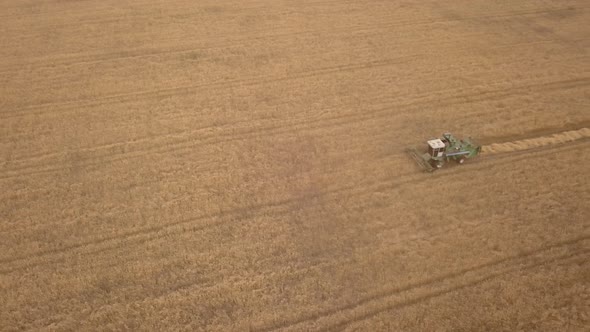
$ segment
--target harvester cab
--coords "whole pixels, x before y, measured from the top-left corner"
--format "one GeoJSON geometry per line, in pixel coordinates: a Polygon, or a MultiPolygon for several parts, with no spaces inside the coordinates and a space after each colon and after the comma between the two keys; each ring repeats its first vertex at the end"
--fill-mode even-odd
{"type": "Polygon", "coordinates": [[[429,153],[431,157],[435,158],[442,157],[445,151],[446,147],[445,143],[440,139],[435,139],[427,141],[428,147],[428,153],[429,153]]]}
{"type": "Polygon", "coordinates": [[[424,170],[431,172],[441,167],[450,161],[453,160],[460,164],[464,163],[466,159],[476,156],[481,152],[481,146],[470,138],[462,140],[456,138],[449,133],[443,133],[442,138],[432,139],[427,141],[428,151],[424,153],[420,153],[417,149],[410,149],[409,151],[412,156],[424,170]]]}

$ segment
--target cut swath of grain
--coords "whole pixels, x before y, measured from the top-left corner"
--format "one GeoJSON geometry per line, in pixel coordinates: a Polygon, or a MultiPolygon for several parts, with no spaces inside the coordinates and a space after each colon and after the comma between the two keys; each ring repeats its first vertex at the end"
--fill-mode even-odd
{"type": "Polygon", "coordinates": [[[509,142],[491,144],[482,147],[482,152],[491,154],[496,153],[521,151],[550,145],[567,143],[586,138],[590,138],[590,128],[582,128],[582,129],[553,134],[549,136],[539,137],[509,142]]]}

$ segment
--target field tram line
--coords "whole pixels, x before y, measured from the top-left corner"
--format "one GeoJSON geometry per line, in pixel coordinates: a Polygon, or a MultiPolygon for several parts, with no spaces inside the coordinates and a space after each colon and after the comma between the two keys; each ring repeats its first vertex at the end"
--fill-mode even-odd
{"type": "MultiPolygon", "coordinates": [[[[32,61],[24,64],[20,63],[4,67],[0,72],[6,74],[12,72],[21,70],[24,66],[31,66],[41,63],[41,65],[32,68],[38,68],[84,64],[91,64],[96,63],[157,56],[159,55],[189,53],[195,51],[199,51],[223,48],[239,45],[246,45],[252,41],[264,39],[273,39],[301,35],[316,35],[320,33],[346,32],[371,31],[391,27],[418,25],[421,23],[412,22],[408,22],[392,24],[383,24],[392,20],[385,20],[381,23],[373,24],[368,24],[327,29],[320,29],[301,31],[291,31],[287,30],[281,33],[267,34],[238,39],[231,39],[231,35],[226,35],[226,41],[203,47],[178,47],[179,42],[183,42],[187,45],[192,45],[187,43],[187,39],[177,38],[166,39],[166,42],[176,42],[161,46],[169,49],[161,50],[157,48],[141,49],[142,48],[127,49],[119,52],[87,54],[82,54],[71,56],[63,56],[59,58],[49,58],[45,60],[32,61]],[[43,65],[44,62],[50,62],[50,65],[43,65]]],[[[214,39],[192,40],[192,44],[207,42],[213,40],[217,41],[219,38],[214,39]]],[[[436,21],[431,21],[425,20],[420,24],[440,23],[436,21]]],[[[250,32],[264,32],[269,31],[266,29],[258,29],[250,32]]]]}
{"type": "MultiPolygon", "coordinates": [[[[226,47],[240,43],[245,44],[249,41],[265,38],[272,38],[287,37],[295,35],[311,35],[328,32],[342,32],[375,31],[380,29],[397,27],[447,23],[474,20],[501,18],[526,15],[535,15],[556,12],[560,12],[571,9],[569,8],[553,8],[544,10],[513,12],[507,14],[489,15],[450,19],[445,19],[441,20],[431,19],[416,21],[409,21],[400,23],[384,24],[391,21],[391,17],[388,16],[384,21],[376,24],[359,24],[352,27],[351,26],[328,29],[321,29],[302,31],[288,32],[251,37],[234,40],[230,40],[226,43],[220,43],[211,47],[199,48],[187,48],[144,54],[143,50],[130,50],[120,53],[97,54],[86,56],[81,55],[74,57],[70,57],[58,59],[50,59],[45,61],[51,61],[51,66],[84,63],[91,63],[138,57],[146,57],[169,53],[181,53],[214,48],[226,47]],[[121,55],[117,56],[117,54],[128,54],[129,52],[138,54],[130,55],[121,55]]],[[[18,65],[10,66],[0,72],[5,73],[22,68],[23,64],[19,63],[18,65]]],[[[25,64],[27,66],[39,63],[43,63],[43,61],[35,61],[25,64]]],[[[318,1],[317,3],[330,3],[334,2],[341,3],[336,1],[318,1]]],[[[576,7],[577,10],[589,8],[590,7],[576,7]]],[[[261,29],[254,32],[262,32],[267,31],[266,29],[261,29]]],[[[172,39],[179,41],[187,41],[183,39],[172,39]]],[[[398,21],[397,15],[393,21],[398,21]]],[[[256,8],[266,8],[265,6],[261,6],[256,8]]],[[[136,16],[145,16],[143,15],[133,15],[136,16]]],[[[24,17],[30,15],[21,15],[24,17]]]]}
{"type": "MultiPolygon", "coordinates": [[[[273,213],[283,215],[290,213],[292,206],[309,197],[297,197],[292,199],[253,206],[240,207],[229,211],[199,216],[156,227],[152,227],[131,231],[123,234],[72,245],[65,247],[46,250],[24,256],[11,259],[0,260],[1,264],[24,262],[30,259],[43,258],[42,262],[27,264],[4,270],[0,270],[0,274],[6,274],[33,267],[46,265],[61,261],[65,261],[66,257],[55,259],[44,258],[66,253],[72,250],[81,250],[90,246],[99,246],[105,244],[104,247],[88,251],[80,252],[80,255],[86,255],[118,249],[125,245],[129,245],[128,241],[133,239],[134,245],[141,245],[168,236],[185,232],[187,228],[191,231],[200,231],[215,227],[222,227],[238,220],[245,223],[250,215],[262,211],[268,212],[268,208],[277,208],[273,213]],[[213,218],[223,219],[216,222],[197,226],[190,225],[199,220],[215,219],[213,218]],[[107,245],[113,241],[113,245],[107,245]],[[167,231],[163,234],[157,233],[167,231]],[[119,242],[117,240],[128,240],[119,242]]],[[[431,177],[419,172],[411,171],[404,174],[398,175],[394,181],[389,177],[367,183],[356,184],[319,193],[312,198],[324,197],[352,190],[358,190],[350,196],[360,196],[398,188],[408,185],[415,185],[423,182],[432,181],[431,177]]],[[[546,158],[546,150],[542,151],[537,150],[532,152],[522,151],[509,154],[498,154],[493,161],[495,165],[513,163],[517,154],[522,156],[515,160],[529,160],[533,158],[546,158]]],[[[475,172],[488,167],[482,160],[475,160],[474,167],[456,168],[457,171],[475,172]]],[[[569,146],[560,145],[548,147],[560,151],[569,151],[578,150],[580,142],[576,142],[569,146]]],[[[456,172],[447,172],[443,171],[435,176],[452,176],[456,172]]],[[[400,155],[405,154],[401,150],[400,155]]],[[[442,231],[438,235],[446,232],[442,231]]]]}
{"type": "MultiPolygon", "coordinates": [[[[294,124],[290,124],[289,128],[285,125],[273,125],[262,128],[243,130],[237,134],[209,135],[202,137],[195,137],[166,142],[161,142],[146,149],[127,152],[114,152],[88,158],[91,162],[84,163],[78,166],[85,167],[99,165],[110,162],[139,158],[147,155],[159,153],[167,153],[193,149],[196,147],[244,140],[262,134],[267,136],[300,132],[304,130],[322,130],[331,127],[336,127],[360,121],[371,120],[375,119],[375,113],[383,113],[380,117],[391,113],[392,107],[384,107],[360,115],[356,114],[350,114],[332,117],[320,120],[302,120],[294,124]],[[313,126],[299,128],[308,124],[313,126]],[[329,122],[324,124],[316,124],[319,122],[329,122]],[[193,142],[198,140],[198,144],[193,142]]],[[[48,173],[60,171],[69,167],[51,167],[40,170],[34,170],[42,166],[51,166],[55,163],[47,163],[39,165],[29,165],[14,169],[6,169],[2,171],[13,173],[0,176],[0,180],[29,175],[48,173]],[[34,171],[23,173],[22,170],[33,169],[34,171]]],[[[164,135],[153,138],[147,137],[129,142],[119,142],[96,147],[86,148],[78,151],[94,151],[103,148],[119,148],[129,144],[135,144],[162,138],[173,138],[183,134],[194,135],[197,131],[215,128],[210,126],[190,131],[164,135]]],[[[22,158],[16,161],[54,157],[61,155],[58,151],[30,158],[22,158]]],[[[247,121],[239,121],[235,123],[242,123],[247,121]]]]}
{"type": "MultiPolygon", "coordinates": [[[[201,51],[231,47],[238,45],[247,45],[249,42],[264,39],[273,39],[298,35],[314,35],[324,32],[350,32],[351,26],[329,29],[321,29],[301,31],[287,31],[280,33],[261,35],[238,39],[231,39],[231,35],[226,36],[227,41],[202,47],[179,47],[178,42],[185,42],[186,44],[186,39],[175,38],[165,40],[168,42],[173,41],[177,41],[177,43],[170,44],[170,49],[164,50],[160,50],[156,48],[144,49],[128,49],[120,52],[102,53],[97,53],[90,55],[86,55],[82,54],[74,56],[70,56],[53,59],[49,58],[45,60],[32,61],[25,64],[20,63],[8,66],[1,70],[0,73],[6,74],[17,71],[22,70],[23,66],[32,66],[39,63],[50,62],[50,65],[43,65],[32,67],[37,68],[53,67],[57,65],[64,66],[83,64],[89,64],[122,60],[129,59],[154,57],[160,55],[189,53],[196,51],[201,51]]],[[[351,28],[359,28],[352,32],[361,31],[371,31],[391,27],[410,25],[418,25],[409,21],[406,24],[383,24],[361,25],[354,26],[351,28]]],[[[195,43],[211,41],[210,39],[192,41],[195,43]]],[[[253,32],[264,32],[268,29],[261,29],[253,32]]],[[[390,22],[390,19],[383,22],[390,22]]],[[[216,37],[215,41],[220,40],[216,37]]]]}
{"type": "Polygon", "coordinates": [[[319,329],[319,331],[327,331],[342,330],[351,324],[363,321],[371,318],[381,313],[391,310],[397,310],[431,300],[438,297],[455,293],[467,289],[478,286],[495,279],[512,273],[528,271],[550,265],[553,266],[567,266],[573,264],[578,264],[587,260],[590,255],[590,250],[582,250],[571,254],[566,254],[556,257],[535,263],[528,264],[504,269],[500,271],[491,273],[457,285],[449,286],[440,290],[428,293],[424,295],[420,295],[408,300],[386,305],[356,316],[331,325],[329,324],[319,329]]]}
{"type": "MultiPolygon", "coordinates": [[[[312,196],[308,195],[252,206],[239,207],[231,210],[218,213],[211,213],[170,223],[160,226],[156,226],[130,231],[123,234],[105,237],[91,241],[73,244],[63,247],[44,250],[24,256],[0,260],[0,264],[7,264],[21,262],[25,263],[21,266],[10,269],[0,270],[0,275],[31,267],[40,266],[52,263],[56,260],[49,260],[45,257],[59,255],[74,250],[81,250],[86,249],[90,246],[98,246],[106,244],[104,247],[80,254],[90,254],[117,249],[125,245],[130,245],[129,241],[133,240],[133,244],[139,245],[168,236],[185,232],[187,228],[194,232],[216,227],[221,227],[237,221],[244,222],[252,215],[261,212],[271,212],[277,215],[283,215],[291,212],[293,207],[299,205],[301,201],[333,195],[354,190],[359,191],[352,194],[354,196],[369,194],[384,184],[379,181],[371,181],[370,183],[354,184],[318,193],[312,196]],[[197,220],[221,219],[218,221],[197,226],[191,225],[197,220]],[[26,264],[28,260],[37,258],[45,260],[39,263],[26,264]],[[110,247],[108,243],[114,243],[110,247]]],[[[410,183],[421,179],[415,172],[409,172],[398,177],[399,178],[411,177],[404,183],[410,183]]]]}
{"type": "MultiPolygon", "coordinates": [[[[421,23],[436,23],[438,21],[426,20],[398,23],[398,16],[393,17],[388,16],[381,22],[369,24],[358,24],[353,26],[339,27],[327,29],[320,29],[300,31],[292,31],[286,30],[280,33],[261,35],[257,35],[245,38],[231,40],[232,33],[223,36],[226,40],[211,47],[214,48],[224,47],[236,45],[237,43],[245,44],[250,41],[269,38],[286,37],[305,34],[312,35],[328,32],[354,32],[368,29],[370,30],[389,27],[395,27],[409,25],[417,25],[421,23]],[[396,23],[391,24],[393,18],[396,23]]],[[[80,55],[49,59],[53,65],[62,65],[108,61],[129,58],[149,56],[165,53],[187,52],[208,49],[208,48],[179,48],[175,50],[152,53],[149,52],[150,49],[133,49],[118,53],[97,53],[89,55],[80,55]],[[130,56],[125,55],[119,56],[117,55],[127,53],[138,53],[130,56]]],[[[31,61],[31,62],[8,66],[7,69],[1,70],[0,73],[5,73],[17,70],[23,66],[28,66],[43,62],[41,61],[31,61]]],[[[83,23],[92,23],[115,22],[121,18],[115,18],[90,21],[83,21],[83,23]]],[[[182,41],[186,42],[188,40],[180,38],[168,38],[166,42],[177,42],[170,45],[176,45],[182,41]]],[[[126,19],[139,17],[140,18],[145,17],[150,15],[134,14],[136,15],[125,15],[126,19]]],[[[219,36],[214,39],[195,40],[191,42],[204,42],[212,40],[219,41],[219,36]]],[[[269,30],[263,27],[262,29],[252,30],[251,33],[266,32],[269,30]]],[[[63,27],[68,26],[67,24],[49,25],[49,27],[63,27]]],[[[257,6],[249,9],[254,9],[267,8],[267,6],[257,6]]],[[[175,11],[167,15],[169,16],[174,15],[175,11]]],[[[178,11],[177,13],[186,13],[186,11],[178,11]]],[[[14,18],[14,14],[6,17],[14,18]]],[[[38,67],[47,67],[42,65],[38,67]]]]}
{"type": "MultiPolygon", "coordinates": [[[[469,102],[475,102],[507,97],[518,95],[522,92],[537,88],[537,92],[547,92],[556,90],[569,89],[583,87],[590,85],[590,77],[581,77],[567,80],[546,82],[486,91],[479,91],[430,100],[411,102],[405,105],[401,105],[402,107],[415,106],[430,106],[434,103],[440,106],[449,106],[469,102]]],[[[121,102],[120,97],[142,95],[149,96],[147,95],[157,94],[162,91],[168,91],[190,89],[197,89],[203,87],[223,85],[232,86],[245,86],[291,80],[301,78],[317,76],[322,74],[362,68],[372,68],[376,66],[388,65],[392,63],[396,63],[411,58],[408,56],[404,57],[326,67],[316,69],[302,72],[296,75],[264,79],[264,77],[258,77],[250,79],[225,81],[199,85],[182,87],[175,87],[159,90],[147,91],[101,97],[100,99],[112,99],[116,102],[121,102]]],[[[383,108],[369,111],[350,114],[334,118],[347,117],[354,117],[362,119],[369,118],[373,118],[376,116],[383,117],[383,108]]],[[[73,104],[73,107],[78,108],[77,106],[93,106],[105,104],[102,102],[91,102],[81,105],[77,105],[79,101],[66,102],[63,104],[73,104]]],[[[17,114],[5,118],[18,117],[21,115],[17,114]]],[[[309,120],[298,123],[303,124],[309,122],[314,122],[309,120]]],[[[395,105],[385,109],[391,111],[395,105]]],[[[328,121],[332,119],[328,117],[328,121]]]]}
{"type": "MultiPolygon", "coordinates": [[[[265,128],[244,130],[237,134],[213,135],[209,135],[202,137],[196,137],[167,142],[163,142],[153,145],[146,149],[140,149],[128,152],[117,152],[107,153],[102,155],[85,158],[88,162],[82,163],[77,167],[87,167],[101,165],[107,163],[140,158],[148,155],[162,153],[167,153],[190,150],[199,147],[245,140],[261,134],[272,135],[295,133],[305,130],[319,130],[331,127],[336,127],[348,123],[354,123],[354,120],[341,122],[331,121],[342,119],[349,116],[329,118],[327,121],[334,122],[324,125],[302,128],[298,128],[307,121],[291,125],[291,128],[281,125],[273,125],[265,128]]],[[[45,163],[34,165],[28,165],[18,168],[1,170],[6,174],[0,175],[0,180],[31,175],[58,172],[69,168],[69,166],[55,167],[49,167],[56,163],[45,163]],[[27,170],[33,170],[28,172],[22,172],[27,170]],[[45,167],[42,169],[37,169],[41,167],[45,167]]],[[[119,148],[124,147],[128,144],[135,144],[140,142],[153,141],[149,138],[144,138],[137,141],[110,144],[103,146],[106,148],[119,148]]],[[[63,154],[55,152],[46,155],[38,156],[34,158],[20,159],[16,161],[35,159],[41,159],[45,157],[58,157],[63,154]]],[[[104,147],[100,146],[86,149],[77,150],[74,152],[82,152],[99,150],[104,147]]],[[[166,138],[178,136],[180,134],[172,134],[158,137],[159,138],[166,138]]],[[[209,128],[203,128],[188,132],[189,136],[199,130],[204,130],[209,128]]]]}
{"type": "Polygon", "coordinates": [[[415,55],[400,57],[344,64],[317,68],[296,73],[286,76],[275,77],[261,76],[256,76],[244,79],[239,79],[227,80],[191,85],[178,86],[160,89],[113,94],[90,99],[79,99],[34,105],[29,106],[13,111],[1,111],[0,115],[3,115],[0,119],[8,119],[31,115],[40,115],[48,113],[55,114],[48,111],[39,111],[51,107],[60,106],[60,112],[71,109],[79,109],[80,107],[99,106],[115,103],[127,102],[139,99],[154,98],[165,98],[188,93],[196,90],[219,87],[239,87],[288,81],[336,73],[353,71],[361,69],[373,68],[392,65],[410,61],[415,58],[415,55]]]}
{"type": "MultiPolygon", "coordinates": [[[[200,216],[175,222],[161,226],[131,231],[123,234],[72,245],[66,247],[47,250],[21,257],[0,261],[3,264],[12,263],[61,254],[70,251],[120,240],[129,240],[134,237],[139,238],[134,241],[138,245],[181,232],[187,227],[194,231],[204,230],[213,227],[219,227],[229,224],[236,217],[254,213],[273,207],[282,207],[287,210],[282,210],[274,213],[284,214],[289,213],[291,205],[296,204],[303,198],[299,197],[291,199],[254,206],[236,208],[230,211],[200,216]],[[231,220],[223,220],[209,224],[197,226],[188,226],[198,220],[214,219],[215,218],[227,218],[231,220]],[[169,230],[165,234],[157,235],[158,232],[169,230]],[[174,230],[177,226],[181,229],[174,230]]],[[[379,191],[390,190],[410,184],[415,184],[432,180],[430,176],[423,176],[424,174],[411,171],[397,177],[397,181],[393,181],[389,178],[369,184],[357,184],[320,193],[316,196],[332,195],[354,189],[362,188],[355,196],[370,194],[379,191]]],[[[528,160],[532,158],[546,157],[546,150],[538,151],[521,151],[494,155],[494,164],[502,164],[513,163],[515,154],[522,155],[518,160],[528,160]]],[[[35,263],[0,271],[0,275],[31,267],[52,263],[54,260],[46,260],[42,263],[35,263]]],[[[574,142],[573,145],[566,146],[562,145],[551,146],[548,148],[563,151],[578,150],[580,142],[574,142]]],[[[475,160],[474,167],[467,167],[456,170],[463,171],[477,171],[482,168],[488,168],[482,160],[475,160]]],[[[119,243],[92,251],[90,253],[114,250],[129,242],[119,243]]],[[[443,171],[435,176],[450,176],[455,173],[443,171]]]]}
{"type": "MultiPolygon", "coordinates": [[[[79,151],[93,151],[106,148],[110,148],[121,147],[130,144],[135,144],[146,141],[152,141],[156,139],[175,137],[186,135],[194,134],[202,130],[217,128],[220,126],[206,126],[188,131],[180,131],[162,135],[141,137],[136,140],[117,142],[80,149],[79,151]]],[[[312,124],[317,122],[337,120],[349,118],[354,119],[343,123],[355,122],[357,118],[366,119],[374,118],[376,114],[382,113],[384,111],[391,111],[392,107],[387,107],[383,108],[378,108],[361,114],[347,114],[338,116],[330,117],[323,119],[301,120],[294,124],[289,122],[289,126],[301,126],[307,124],[312,124]]],[[[62,153],[58,151],[34,154],[15,160],[17,162],[35,159],[40,159],[57,156],[62,153]]],[[[269,132],[286,126],[283,125],[273,125],[273,126],[262,128],[251,129],[241,132],[249,134],[256,133],[269,132]]],[[[250,122],[250,120],[238,120],[224,125],[236,125],[250,122]]],[[[416,101],[402,106],[417,106],[421,104],[430,104],[430,101],[416,103],[416,101]]],[[[200,139],[212,137],[219,137],[219,135],[211,135],[203,137],[199,137],[200,139]]],[[[176,143],[165,142],[161,144],[167,145],[176,143]]],[[[462,98],[464,95],[453,97],[456,98],[462,98]]],[[[428,96],[428,93],[418,97],[428,96]]],[[[13,170],[4,170],[7,171],[15,171],[13,170]]],[[[289,132],[288,128],[285,132],[289,132]]]]}
{"type": "MultiPolygon", "coordinates": [[[[204,287],[212,287],[216,284],[212,282],[208,284],[203,285],[202,280],[200,279],[195,281],[185,282],[179,285],[175,285],[174,289],[169,290],[155,295],[150,295],[133,300],[133,303],[140,303],[149,300],[154,300],[159,299],[180,291],[185,291],[197,286],[201,289],[204,287]]],[[[406,241],[399,241],[399,243],[409,243],[439,236],[447,234],[461,228],[460,224],[455,226],[432,234],[414,238],[411,238],[406,241]]],[[[331,263],[325,261],[321,261],[298,269],[298,273],[305,273],[305,271],[309,271],[314,269],[332,265],[331,263]]],[[[67,257],[63,257],[58,260],[54,260],[41,265],[44,265],[67,262],[67,257]]],[[[108,251],[108,249],[106,249],[84,254],[93,254],[108,251]]],[[[346,264],[352,262],[352,260],[345,260],[339,264],[346,264]]],[[[20,270],[18,268],[7,272],[9,273],[20,270]]],[[[108,267],[113,267],[115,263],[108,265],[108,267]]],[[[148,241],[143,241],[136,244],[141,244],[148,241]]],[[[379,183],[382,181],[375,181],[375,183],[379,183]]],[[[215,282],[219,284],[219,281],[215,282]]]]}
{"type": "Polygon", "coordinates": [[[313,324],[322,326],[317,331],[327,331],[338,330],[353,323],[368,319],[380,313],[390,310],[395,310],[417,304],[438,297],[476,286],[504,275],[511,273],[525,271],[546,265],[590,256],[590,249],[587,243],[584,249],[573,251],[572,247],[578,247],[590,240],[590,235],[586,235],[547,245],[515,255],[502,258],[468,268],[409,284],[405,286],[387,289],[346,305],[328,309],[275,324],[254,328],[253,331],[264,332],[277,330],[306,329],[304,324],[313,324]],[[423,295],[410,293],[417,293],[432,287],[440,288],[434,291],[430,291],[423,295]],[[337,316],[348,317],[331,324],[329,320],[337,316]],[[323,325],[321,320],[328,320],[323,325]],[[402,298],[396,302],[395,297],[402,298]]]}
{"type": "MultiPolygon", "coordinates": [[[[88,10],[87,8],[79,9],[65,9],[41,12],[33,12],[19,13],[25,10],[18,6],[6,7],[0,9],[17,11],[9,15],[1,15],[0,19],[8,18],[20,20],[24,18],[34,18],[36,19],[48,16],[77,16],[87,14],[88,10]]],[[[93,15],[100,16],[111,14],[113,10],[113,6],[106,5],[106,6],[95,8],[93,6],[93,15]]],[[[134,5],[144,7],[144,8],[154,4],[153,1],[134,1],[134,5]]],[[[134,18],[136,17],[145,18],[151,15],[132,13],[127,12],[124,17],[125,18],[131,17],[134,18]]],[[[174,0],[169,2],[176,4],[193,4],[189,1],[174,0]]],[[[87,0],[82,0],[79,2],[91,2],[87,0]]],[[[50,25],[51,28],[56,25],[50,25]]],[[[116,16],[120,19],[123,17],[116,16]]],[[[80,20],[75,22],[80,23],[80,20]]],[[[185,9],[187,8],[179,7],[185,9]]]]}
{"type": "Polygon", "coordinates": [[[77,255],[91,255],[102,252],[113,250],[132,245],[137,246],[152,241],[176,234],[183,233],[187,231],[196,232],[204,230],[213,227],[219,227],[230,223],[241,216],[255,213],[256,210],[263,210],[269,213],[269,209],[276,209],[271,212],[279,214],[287,213],[289,208],[289,200],[286,200],[253,207],[241,207],[230,211],[199,216],[174,222],[161,226],[154,226],[125,232],[123,234],[104,237],[94,240],[76,243],[61,247],[52,249],[48,249],[27,255],[13,258],[0,260],[0,265],[12,264],[21,262],[22,265],[12,268],[0,270],[0,274],[7,274],[21,270],[65,261],[68,257],[63,257],[55,259],[48,258],[74,251],[80,251],[77,255]],[[191,225],[196,221],[214,219],[222,219],[207,224],[191,225]],[[33,259],[42,259],[42,262],[30,263],[26,262],[33,259]]]}
{"type": "MultiPolygon", "coordinates": [[[[83,167],[99,165],[110,162],[138,158],[155,153],[167,153],[189,149],[210,144],[217,144],[243,140],[264,133],[268,136],[273,135],[298,132],[302,130],[317,130],[354,123],[361,121],[372,120],[389,116],[394,106],[381,108],[358,114],[356,113],[332,117],[320,120],[303,120],[291,125],[291,127],[322,122],[329,122],[325,124],[320,124],[303,129],[297,128],[285,129],[285,125],[274,125],[264,128],[245,130],[238,134],[221,135],[222,139],[203,142],[203,139],[220,137],[220,135],[210,135],[206,137],[198,137],[185,139],[174,142],[165,142],[148,149],[131,152],[114,153],[92,158],[99,160],[79,165],[83,167]],[[192,143],[199,138],[199,143],[192,143]]],[[[507,89],[488,91],[449,97],[438,103],[446,106],[468,102],[478,101],[498,97],[507,89]],[[472,96],[479,96],[482,98],[476,98],[472,96]],[[469,97],[468,101],[462,100],[469,97]]],[[[0,180],[13,178],[21,176],[56,172],[68,168],[64,167],[49,168],[25,173],[18,172],[24,169],[35,169],[40,165],[31,165],[18,169],[3,171],[15,173],[13,174],[0,176],[0,180]]],[[[590,79],[576,79],[557,82],[545,83],[534,85],[551,89],[556,88],[584,86],[590,84],[590,79]]],[[[411,106],[420,109],[419,105],[428,105],[434,102],[429,100],[423,102],[411,103],[405,107],[411,106]]],[[[180,135],[186,132],[174,133],[162,137],[172,137],[180,135]]],[[[124,146],[125,142],[106,145],[108,148],[116,145],[124,146]]],[[[188,132],[189,135],[197,131],[210,128],[207,127],[188,132]]],[[[518,92],[511,92],[507,95],[511,95],[518,92]]],[[[520,87],[525,90],[528,87],[520,87]]]]}
{"type": "MultiPolygon", "coordinates": [[[[136,155],[129,155],[125,156],[126,153],[113,153],[113,155],[123,155],[122,157],[109,160],[108,155],[96,158],[104,157],[108,159],[83,165],[80,166],[88,166],[99,165],[111,161],[116,161],[140,157],[154,153],[163,153],[188,149],[209,144],[214,144],[246,139],[251,135],[267,132],[267,135],[300,131],[300,129],[293,128],[285,130],[283,125],[275,125],[266,128],[246,130],[241,133],[237,138],[235,134],[225,135],[228,139],[222,139],[211,143],[203,142],[196,144],[192,144],[191,138],[176,142],[161,144],[153,148],[143,151],[143,153],[137,152],[136,155]],[[164,145],[168,146],[165,151],[159,151],[158,148],[164,145]]],[[[294,125],[298,126],[320,122],[335,122],[303,129],[311,130],[344,125],[350,123],[384,117],[388,116],[391,112],[392,107],[384,107],[367,113],[357,114],[350,114],[328,118],[321,120],[304,120],[294,125]],[[345,118],[351,118],[351,120],[344,121],[345,118]]],[[[564,84],[568,85],[573,84],[574,88],[581,84],[586,85],[590,82],[585,79],[580,80],[569,80],[561,82],[556,82],[558,88],[564,84]]],[[[32,175],[32,174],[53,172],[62,170],[66,167],[59,167],[30,172],[22,175],[32,175]]],[[[450,104],[461,103],[456,101],[466,96],[449,96],[450,104]]],[[[0,180],[21,176],[17,171],[17,174],[0,176],[0,180]]],[[[494,98],[494,96],[488,96],[489,92],[481,92],[473,95],[484,95],[483,99],[494,98]]],[[[552,86],[554,82],[550,83],[539,84],[539,86],[552,86]]],[[[26,167],[27,169],[39,167],[36,165],[26,167]]],[[[206,138],[219,137],[219,135],[211,135],[206,138]]],[[[173,137],[182,133],[167,135],[173,137]]],[[[120,143],[114,143],[106,146],[114,146],[120,143]]],[[[426,101],[425,104],[430,104],[432,101],[426,101]]],[[[411,103],[415,108],[417,103],[411,103]]],[[[194,133],[194,131],[189,131],[189,134],[194,133]]],[[[471,98],[469,102],[475,101],[471,98]]],[[[490,91],[492,93],[497,91],[490,91]]],[[[202,130],[203,128],[197,129],[202,130]]]]}
{"type": "MultiPolygon", "coordinates": [[[[417,55],[409,55],[400,57],[345,64],[318,68],[300,72],[292,75],[279,77],[270,78],[266,76],[256,76],[244,79],[237,79],[190,85],[179,86],[161,89],[139,91],[102,96],[90,99],[90,98],[70,100],[26,106],[15,111],[4,111],[0,112],[0,119],[7,119],[16,118],[29,115],[55,114],[44,109],[51,107],[62,106],[59,111],[78,110],[82,107],[88,107],[106,105],[114,103],[128,102],[142,98],[165,98],[189,93],[195,90],[217,87],[234,87],[273,83],[317,76],[334,73],[386,66],[402,63],[414,60],[417,55]]],[[[559,84],[565,85],[564,88],[570,88],[589,85],[588,78],[578,78],[576,79],[537,84],[535,85],[540,87],[544,85],[559,84]]],[[[502,90],[509,91],[513,91],[512,95],[516,94],[515,89],[530,88],[536,86],[534,85],[512,88],[502,90]]],[[[496,92],[498,91],[487,91],[482,93],[496,92]]]]}
{"type": "MultiPolygon", "coordinates": [[[[6,264],[20,262],[25,262],[30,259],[43,258],[43,262],[26,264],[10,269],[0,270],[0,274],[5,274],[32,267],[41,266],[65,260],[65,257],[52,260],[44,258],[50,256],[60,255],[72,250],[82,250],[90,246],[97,246],[114,242],[112,246],[107,245],[95,250],[81,252],[80,255],[84,255],[115,250],[125,245],[130,245],[128,241],[133,239],[135,245],[139,245],[165,237],[186,232],[187,228],[194,232],[216,227],[222,227],[236,221],[246,222],[252,214],[260,212],[267,212],[271,209],[277,209],[272,212],[276,215],[284,215],[291,212],[293,206],[298,206],[302,200],[307,200],[317,198],[324,198],[346,192],[351,196],[369,195],[379,191],[389,190],[422,182],[430,181],[429,177],[425,177],[413,171],[402,174],[397,174],[395,181],[391,181],[391,176],[373,181],[341,187],[319,193],[313,196],[298,197],[281,201],[236,208],[229,211],[204,215],[167,224],[162,226],[152,227],[131,231],[122,234],[70,245],[64,247],[40,251],[29,255],[8,259],[0,260],[0,264],[6,264]],[[215,218],[224,220],[202,225],[191,226],[195,221],[215,218]],[[158,233],[166,231],[163,235],[158,233]],[[117,240],[128,240],[121,242],[117,240]]],[[[403,150],[398,154],[403,155],[403,150]]]]}

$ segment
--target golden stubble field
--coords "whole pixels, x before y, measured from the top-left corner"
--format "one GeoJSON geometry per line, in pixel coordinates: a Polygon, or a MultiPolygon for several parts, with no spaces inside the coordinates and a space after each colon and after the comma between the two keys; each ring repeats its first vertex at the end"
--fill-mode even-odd
{"type": "Polygon", "coordinates": [[[226,0],[118,1],[5,0],[0,5],[0,330],[84,330],[329,331],[580,331],[590,329],[590,181],[590,141],[586,138],[512,151],[526,142],[543,142],[543,137],[590,127],[590,14],[587,1],[510,1],[464,0],[350,1],[226,0]],[[476,160],[430,174],[421,173],[403,150],[447,131],[480,139],[489,153],[476,160]]]}

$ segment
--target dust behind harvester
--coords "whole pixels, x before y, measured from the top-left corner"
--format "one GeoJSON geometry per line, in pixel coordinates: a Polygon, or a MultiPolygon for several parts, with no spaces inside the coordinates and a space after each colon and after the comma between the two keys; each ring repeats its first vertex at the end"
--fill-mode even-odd
{"type": "Polygon", "coordinates": [[[468,138],[462,140],[455,138],[451,133],[444,133],[441,138],[432,139],[427,141],[427,152],[420,152],[417,148],[412,148],[408,150],[410,154],[425,171],[431,172],[442,167],[446,164],[452,161],[462,164],[468,159],[477,156],[481,151],[481,146],[472,139],[468,138]]]}

